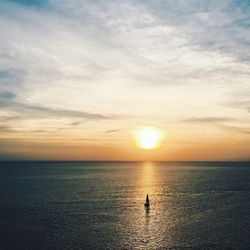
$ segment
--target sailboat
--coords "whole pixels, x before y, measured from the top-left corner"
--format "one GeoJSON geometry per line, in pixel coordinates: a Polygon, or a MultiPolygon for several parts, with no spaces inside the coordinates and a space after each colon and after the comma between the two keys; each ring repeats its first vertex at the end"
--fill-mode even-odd
{"type": "Polygon", "coordinates": [[[148,208],[150,207],[149,197],[147,193],[146,200],[146,201],[144,205],[147,209],[148,208]]]}

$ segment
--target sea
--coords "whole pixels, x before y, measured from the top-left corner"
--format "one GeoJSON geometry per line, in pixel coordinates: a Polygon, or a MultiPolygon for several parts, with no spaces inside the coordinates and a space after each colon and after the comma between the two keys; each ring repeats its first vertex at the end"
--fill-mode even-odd
{"type": "Polygon", "coordinates": [[[250,249],[250,162],[86,162],[58,162],[54,161],[26,162],[1,162],[0,163],[0,250],[11,249],[95,249],[250,249]],[[150,200],[150,208],[146,209],[144,205],[147,193],[150,200]]]}

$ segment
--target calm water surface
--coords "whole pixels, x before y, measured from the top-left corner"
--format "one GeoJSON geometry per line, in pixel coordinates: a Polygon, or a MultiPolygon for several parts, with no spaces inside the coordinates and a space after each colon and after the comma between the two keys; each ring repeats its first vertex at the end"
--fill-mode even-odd
{"type": "Polygon", "coordinates": [[[186,249],[250,249],[250,163],[122,163],[100,162],[0,162],[0,249],[186,249]],[[144,208],[145,195],[149,193],[151,204],[149,211],[144,208]]]}

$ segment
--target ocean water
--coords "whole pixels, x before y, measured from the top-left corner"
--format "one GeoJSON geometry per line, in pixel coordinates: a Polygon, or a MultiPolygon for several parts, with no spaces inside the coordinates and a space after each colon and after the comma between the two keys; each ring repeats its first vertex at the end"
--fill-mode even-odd
{"type": "Polygon", "coordinates": [[[163,162],[159,163],[121,162],[0,162],[0,249],[250,249],[250,163],[179,163],[163,162]],[[151,204],[150,209],[144,209],[145,196],[148,192],[151,204]]]}

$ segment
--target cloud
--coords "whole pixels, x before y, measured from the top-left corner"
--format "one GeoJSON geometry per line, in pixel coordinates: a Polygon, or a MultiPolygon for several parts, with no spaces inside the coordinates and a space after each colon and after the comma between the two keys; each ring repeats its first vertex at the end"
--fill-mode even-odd
{"type": "Polygon", "coordinates": [[[117,129],[111,129],[113,130],[108,130],[104,132],[106,133],[114,133],[120,131],[117,129]]]}
{"type": "Polygon", "coordinates": [[[235,90],[229,93],[228,99],[227,101],[223,103],[223,105],[229,108],[245,110],[244,111],[250,112],[250,95],[249,97],[250,86],[245,87],[247,88],[242,87],[240,91],[239,90],[235,90]]]}
{"type": "MultiPolygon", "coordinates": [[[[14,87],[14,88],[18,87],[16,85],[17,83],[21,84],[24,80],[26,73],[24,69],[18,70],[19,69],[14,69],[8,66],[7,67],[3,66],[2,65],[2,70],[0,70],[0,81],[2,85],[7,87],[8,88],[14,87]]],[[[6,52],[0,50],[0,54],[4,60],[5,59],[9,57],[3,54],[6,52]]],[[[1,66],[1,63],[4,64],[2,60],[0,63],[1,66]]]]}
{"type": "Polygon", "coordinates": [[[182,120],[182,122],[193,123],[217,123],[226,122],[230,122],[235,120],[234,118],[224,117],[196,117],[194,118],[190,118],[182,120]]]}
{"type": "Polygon", "coordinates": [[[65,117],[80,118],[97,120],[104,119],[112,119],[115,117],[100,114],[84,112],[84,111],[73,110],[61,109],[55,109],[51,108],[32,105],[25,104],[16,102],[12,101],[14,102],[0,102],[0,106],[6,107],[7,108],[18,112],[21,114],[25,114],[30,116],[39,117],[46,117],[50,116],[57,117],[65,117]]]}
{"type": "Polygon", "coordinates": [[[196,1],[189,1],[185,3],[179,0],[174,3],[163,1],[154,2],[150,1],[129,1],[125,3],[120,1],[96,2],[90,1],[55,1],[50,1],[51,10],[42,12],[28,9],[23,9],[19,6],[9,9],[7,3],[3,9],[6,13],[2,19],[3,41],[3,47],[1,51],[6,70],[18,70],[26,73],[22,85],[30,87],[30,91],[37,89],[39,85],[49,86],[48,82],[56,87],[59,84],[67,90],[68,82],[73,82],[83,89],[98,83],[106,86],[105,82],[126,79],[127,83],[153,86],[175,84],[191,84],[196,81],[215,82],[238,82],[237,76],[249,73],[249,63],[246,59],[248,40],[243,43],[243,39],[249,39],[248,31],[236,20],[244,18],[247,14],[243,10],[243,6],[238,7],[238,14],[232,9],[225,11],[228,3],[215,1],[201,4],[196,1]]]}
{"type": "Polygon", "coordinates": [[[15,97],[15,96],[12,92],[5,90],[7,91],[1,91],[0,94],[0,99],[14,99],[15,97]]]}
{"type": "Polygon", "coordinates": [[[236,126],[220,125],[220,129],[221,127],[222,129],[230,131],[235,133],[239,133],[247,135],[250,135],[250,129],[248,128],[236,126]]]}
{"type": "MultiPolygon", "coordinates": [[[[179,0],[173,2],[165,1],[157,1],[153,10],[157,15],[159,15],[173,25],[178,27],[188,34],[191,40],[202,49],[207,49],[218,50],[224,53],[232,54],[240,60],[250,60],[248,51],[250,38],[249,27],[249,12],[250,10],[248,1],[218,1],[214,0],[205,2],[195,1],[188,1],[186,2],[179,0]]],[[[149,1],[151,6],[153,5],[153,1],[149,1]]]]}
{"type": "Polygon", "coordinates": [[[113,119],[111,118],[113,117],[100,114],[90,113],[82,111],[73,110],[59,109],[55,109],[42,107],[29,105],[22,105],[18,104],[18,108],[16,105],[15,109],[18,110],[27,111],[31,113],[35,112],[36,113],[43,114],[47,116],[48,115],[59,117],[75,117],[89,119],[98,119],[96,120],[103,119],[113,119]]]}
{"type": "Polygon", "coordinates": [[[14,132],[10,126],[0,126],[0,133],[10,133],[14,132]]]}
{"type": "MultiPolygon", "coordinates": [[[[48,3],[48,1],[46,0],[34,0],[36,1],[32,0],[8,0],[10,2],[21,5],[25,6],[34,7],[38,8],[46,6],[48,3]]],[[[8,2],[7,1],[7,0],[3,0],[4,1],[8,2]]]]}
{"type": "Polygon", "coordinates": [[[221,129],[235,133],[246,134],[250,134],[250,129],[242,126],[228,125],[229,124],[238,120],[234,118],[224,117],[197,117],[195,118],[191,118],[182,120],[182,122],[186,123],[197,124],[212,124],[221,129]],[[224,124],[227,123],[227,125],[224,124]]]}
{"type": "Polygon", "coordinates": [[[3,123],[13,121],[17,120],[15,121],[17,121],[23,118],[19,116],[5,116],[1,117],[0,115],[0,121],[3,123]]]}
{"type": "Polygon", "coordinates": [[[0,50],[2,61],[0,67],[5,72],[12,75],[10,82],[19,88],[25,96],[34,96],[42,87],[49,92],[44,99],[48,100],[51,91],[58,102],[63,102],[59,91],[72,91],[72,83],[79,92],[87,93],[94,88],[96,93],[104,93],[110,82],[118,86],[124,86],[132,88],[136,85],[162,86],[191,84],[238,84],[242,82],[242,76],[249,78],[249,61],[247,57],[250,39],[249,30],[246,24],[249,10],[243,0],[238,2],[232,1],[211,1],[207,2],[191,1],[125,1],[73,1],[52,0],[45,3],[51,8],[41,11],[22,7],[28,5],[35,3],[39,5],[42,1],[15,0],[21,4],[10,7],[7,0],[0,10],[2,15],[0,25],[2,39],[0,50]]]}
{"type": "MultiPolygon", "coordinates": [[[[21,114],[28,114],[32,116],[36,116],[41,117],[45,116],[64,117],[71,117],[89,119],[110,119],[114,118],[114,117],[101,114],[91,113],[82,111],[74,110],[60,109],[56,109],[45,107],[27,104],[18,102],[12,99],[15,99],[16,95],[9,91],[0,91],[0,107],[17,111],[21,114]]],[[[3,116],[2,121],[8,121],[21,118],[18,116],[14,116],[10,117],[4,117],[3,116]]]]}

